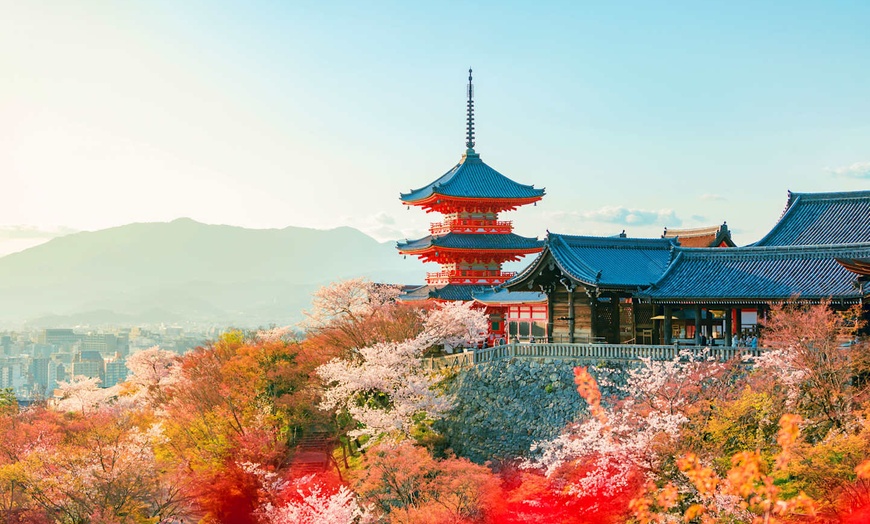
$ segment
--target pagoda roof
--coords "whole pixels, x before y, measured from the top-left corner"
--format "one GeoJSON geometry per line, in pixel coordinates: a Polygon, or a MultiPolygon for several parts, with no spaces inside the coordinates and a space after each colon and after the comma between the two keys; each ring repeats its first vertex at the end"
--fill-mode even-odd
{"type": "Polygon", "coordinates": [[[682,247],[719,247],[723,245],[726,247],[736,247],[727,226],[724,222],[722,225],[687,229],[665,228],[661,238],[676,238],[682,247]]]}
{"type": "Polygon", "coordinates": [[[505,289],[485,286],[448,284],[442,286],[424,285],[409,289],[401,295],[400,300],[410,302],[425,301],[429,299],[451,301],[476,301],[484,305],[501,305],[546,302],[547,298],[545,294],[537,292],[509,292],[505,289]]]}
{"type": "Polygon", "coordinates": [[[482,200],[488,199],[499,200],[511,200],[516,199],[530,202],[538,200],[544,196],[545,190],[517,183],[503,175],[482,161],[479,155],[470,149],[462,158],[459,163],[442,176],[431,183],[418,189],[399,195],[404,204],[422,204],[435,195],[456,198],[482,200]]]}
{"type": "Polygon", "coordinates": [[[673,262],[667,271],[654,285],[638,295],[657,303],[751,303],[790,300],[817,301],[829,298],[836,301],[858,301],[862,296],[861,288],[856,285],[856,275],[838,263],[838,259],[861,259],[870,257],[870,243],[803,246],[743,247],[728,249],[702,248],[678,248],[673,262]]]}
{"type": "Polygon", "coordinates": [[[648,286],[660,278],[667,268],[671,260],[671,252],[676,246],[676,240],[668,238],[640,238],[577,236],[548,233],[542,253],[524,270],[504,285],[510,289],[519,289],[523,282],[529,283],[547,267],[553,269],[557,268],[565,275],[585,286],[635,289],[648,286]]]}
{"type": "Polygon", "coordinates": [[[429,235],[420,239],[402,242],[397,242],[397,248],[400,252],[407,253],[420,252],[439,247],[450,250],[473,250],[496,251],[502,250],[507,252],[537,250],[541,248],[544,243],[536,238],[523,237],[512,233],[506,234],[473,234],[450,233],[440,236],[429,235]]]}
{"type": "Polygon", "coordinates": [[[787,205],[781,217],[768,234],[753,245],[758,246],[786,246],[858,243],[870,242],[870,191],[818,193],[793,193],[789,191],[787,205]]]}

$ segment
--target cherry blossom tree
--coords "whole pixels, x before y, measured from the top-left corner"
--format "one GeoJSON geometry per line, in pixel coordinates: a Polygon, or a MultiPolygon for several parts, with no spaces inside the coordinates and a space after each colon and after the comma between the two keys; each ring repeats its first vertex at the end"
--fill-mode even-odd
{"type": "Polygon", "coordinates": [[[383,342],[358,348],[348,358],[331,360],[316,370],[327,386],[323,397],[322,408],[334,412],[347,412],[362,426],[350,432],[352,436],[366,435],[375,436],[386,433],[410,434],[411,430],[421,415],[428,419],[437,419],[453,407],[453,400],[437,392],[436,385],[442,378],[424,369],[421,359],[426,350],[445,341],[475,343],[484,338],[486,327],[485,314],[467,304],[448,303],[438,306],[425,315],[423,331],[415,337],[399,342],[383,342]]]}
{"type": "Polygon", "coordinates": [[[762,342],[771,349],[756,359],[756,365],[773,377],[787,391],[787,408],[802,414],[810,427],[809,438],[821,440],[829,430],[850,431],[856,427],[855,406],[854,402],[866,393],[867,383],[859,377],[868,373],[868,343],[855,340],[855,335],[862,326],[860,307],[839,313],[832,310],[828,302],[811,306],[774,306],[764,327],[762,342]]]}
{"type": "Polygon", "coordinates": [[[101,407],[105,407],[112,396],[117,394],[118,388],[100,388],[101,379],[97,377],[74,376],[68,381],[57,381],[57,394],[59,398],[53,407],[60,411],[76,411],[83,414],[99,410],[101,407]]]}
{"type": "Polygon", "coordinates": [[[364,278],[359,278],[333,283],[318,290],[313,295],[312,310],[305,312],[307,318],[302,325],[310,335],[322,336],[331,346],[347,350],[356,347],[362,347],[378,341],[404,339],[401,334],[397,337],[388,332],[397,325],[394,321],[397,313],[408,308],[397,307],[396,300],[401,291],[397,286],[374,283],[364,278]]]}
{"type": "Polygon", "coordinates": [[[181,358],[173,352],[160,349],[157,345],[153,347],[137,352],[127,357],[126,364],[131,373],[127,380],[127,385],[133,389],[133,394],[136,398],[154,406],[165,403],[168,399],[167,395],[170,389],[179,382],[181,374],[181,358]]]}

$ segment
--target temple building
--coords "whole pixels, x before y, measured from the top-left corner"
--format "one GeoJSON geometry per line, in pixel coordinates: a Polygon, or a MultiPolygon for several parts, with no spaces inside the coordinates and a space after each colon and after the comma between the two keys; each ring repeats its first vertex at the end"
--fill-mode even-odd
{"type": "Polygon", "coordinates": [[[736,247],[731,238],[731,234],[725,222],[720,226],[714,226],[702,228],[683,229],[665,228],[661,238],[673,238],[677,240],[682,247],[736,247]]]}
{"type": "Polygon", "coordinates": [[[636,304],[632,297],[639,291],[647,287],[666,271],[677,243],[673,238],[650,239],[646,238],[573,236],[548,233],[542,253],[524,270],[504,286],[511,291],[541,289],[548,298],[548,311],[547,340],[554,342],[652,343],[653,307],[636,304]]]}
{"type": "Polygon", "coordinates": [[[861,303],[866,315],[870,312],[870,197],[870,191],[789,194],[785,211],[770,232],[753,245],[734,248],[726,226],[696,230],[667,230],[661,239],[571,236],[548,233],[542,253],[527,267],[503,286],[512,291],[542,290],[547,296],[548,314],[547,340],[551,342],[671,343],[732,345],[736,336],[753,334],[772,303],[816,303],[829,300],[838,309],[861,303]]]}
{"type": "Polygon", "coordinates": [[[744,333],[744,310],[753,311],[756,325],[772,303],[817,303],[828,299],[834,307],[842,308],[861,303],[867,313],[870,291],[861,265],[870,258],[870,191],[829,193],[789,193],[785,210],[770,232],[751,246],[724,250],[678,249],[667,272],[647,290],[639,294],[639,298],[661,308],[663,317],[662,342],[668,344],[675,340],[690,339],[697,343],[701,337],[721,339],[723,344],[732,345],[732,336],[744,333]],[[688,316],[695,321],[681,326],[679,321],[688,316]]]}
{"type": "Polygon", "coordinates": [[[543,241],[514,234],[512,222],[501,220],[499,214],[541,200],[546,191],[515,182],[486,164],[475,150],[473,88],[471,70],[469,70],[466,135],[466,150],[459,162],[442,176],[422,187],[399,195],[403,204],[442,214],[443,221],[431,224],[429,236],[397,243],[400,254],[418,256],[422,261],[438,263],[441,270],[427,274],[425,285],[410,289],[401,297],[404,302],[416,302],[439,300],[475,301],[490,314],[492,338],[502,338],[512,334],[506,329],[512,321],[518,335],[522,322],[531,334],[530,321],[541,321],[540,316],[546,314],[545,297],[536,292],[514,295],[493,289],[514,276],[512,272],[503,271],[503,264],[541,251],[543,241]],[[517,315],[508,319],[512,310],[517,315]]]}

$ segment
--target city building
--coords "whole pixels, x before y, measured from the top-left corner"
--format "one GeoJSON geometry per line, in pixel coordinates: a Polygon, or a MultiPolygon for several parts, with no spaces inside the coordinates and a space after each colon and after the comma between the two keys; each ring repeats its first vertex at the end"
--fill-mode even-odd
{"type": "Polygon", "coordinates": [[[70,377],[100,378],[102,382],[105,378],[104,373],[104,360],[99,351],[81,351],[75,355],[71,363],[70,377]]]}

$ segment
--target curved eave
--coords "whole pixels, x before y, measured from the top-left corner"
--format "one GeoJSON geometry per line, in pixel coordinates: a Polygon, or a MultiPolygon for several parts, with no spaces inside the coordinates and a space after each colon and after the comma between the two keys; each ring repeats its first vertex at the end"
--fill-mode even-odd
{"type": "Polygon", "coordinates": [[[830,301],[836,304],[856,304],[862,302],[862,296],[857,294],[833,296],[818,296],[814,295],[785,297],[779,296],[735,297],[719,297],[715,298],[697,297],[685,297],[658,299],[641,293],[637,296],[642,302],[665,305],[753,305],[777,303],[781,302],[815,304],[826,301],[830,301]]]}
{"type": "Polygon", "coordinates": [[[471,248],[449,247],[434,245],[430,245],[425,247],[417,249],[405,250],[401,246],[397,248],[400,254],[405,254],[418,256],[436,252],[443,253],[454,253],[471,254],[490,253],[504,255],[510,255],[523,256],[540,252],[541,247],[518,248],[471,248]]]}
{"type": "MultiPolygon", "coordinates": [[[[552,259],[554,264],[562,274],[571,279],[574,284],[581,284],[588,287],[597,287],[598,283],[594,279],[587,276],[580,276],[567,269],[565,264],[557,257],[550,246],[550,237],[548,237],[541,254],[524,270],[503,285],[507,290],[523,291],[522,285],[526,285],[526,289],[531,289],[530,282],[543,272],[541,268],[547,259],[552,259]]],[[[636,289],[636,286],[626,286],[625,289],[636,289]]],[[[590,268],[589,268],[590,274],[597,274],[590,268]]]]}
{"type": "Polygon", "coordinates": [[[539,268],[547,257],[549,250],[548,240],[545,240],[545,243],[540,254],[528,266],[501,286],[510,291],[524,291],[524,289],[520,289],[520,286],[525,285],[529,288],[529,280],[533,279],[539,268]]]}
{"type": "Polygon", "coordinates": [[[837,259],[837,262],[841,264],[845,268],[850,271],[859,275],[866,276],[870,276],[870,259],[837,259]]]}
{"type": "Polygon", "coordinates": [[[777,222],[766,235],[756,242],[748,246],[757,246],[759,247],[766,246],[768,241],[775,236],[787,221],[790,215],[798,206],[801,196],[800,194],[794,194],[789,191],[787,205],[777,222]]]}
{"type": "Polygon", "coordinates": [[[562,272],[576,283],[589,287],[598,287],[599,282],[597,276],[601,273],[594,268],[590,267],[587,263],[578,257],[574,257],[570,262],[564,258],[571,256],[571,248],[567,244],[563,238],[556,236],[553,245],[558,249],[550,249],[556,264],[562,272]],[[575,265],[580,269],[584,271],[584,274],[580,274],[570,269],[572,264],[575,265]]]}
{"type": "Polygon", "coordinates": [[[542,199],[544,195],[544,191],[542,188],[540,196],[521,198],[503,198],[481,197],[467,196],[469,197],[457,197],[434,192],[427,197],[415,200],[408,200],[402,199],[402,203],[406,205],[412,205],[421,207],[428,211],[436,211],[442,208],[449,207],[462,207],[466,208],[485,207],[498,209],[501,211],[513,210],[524,205],[532,204],[542,199]]]}

